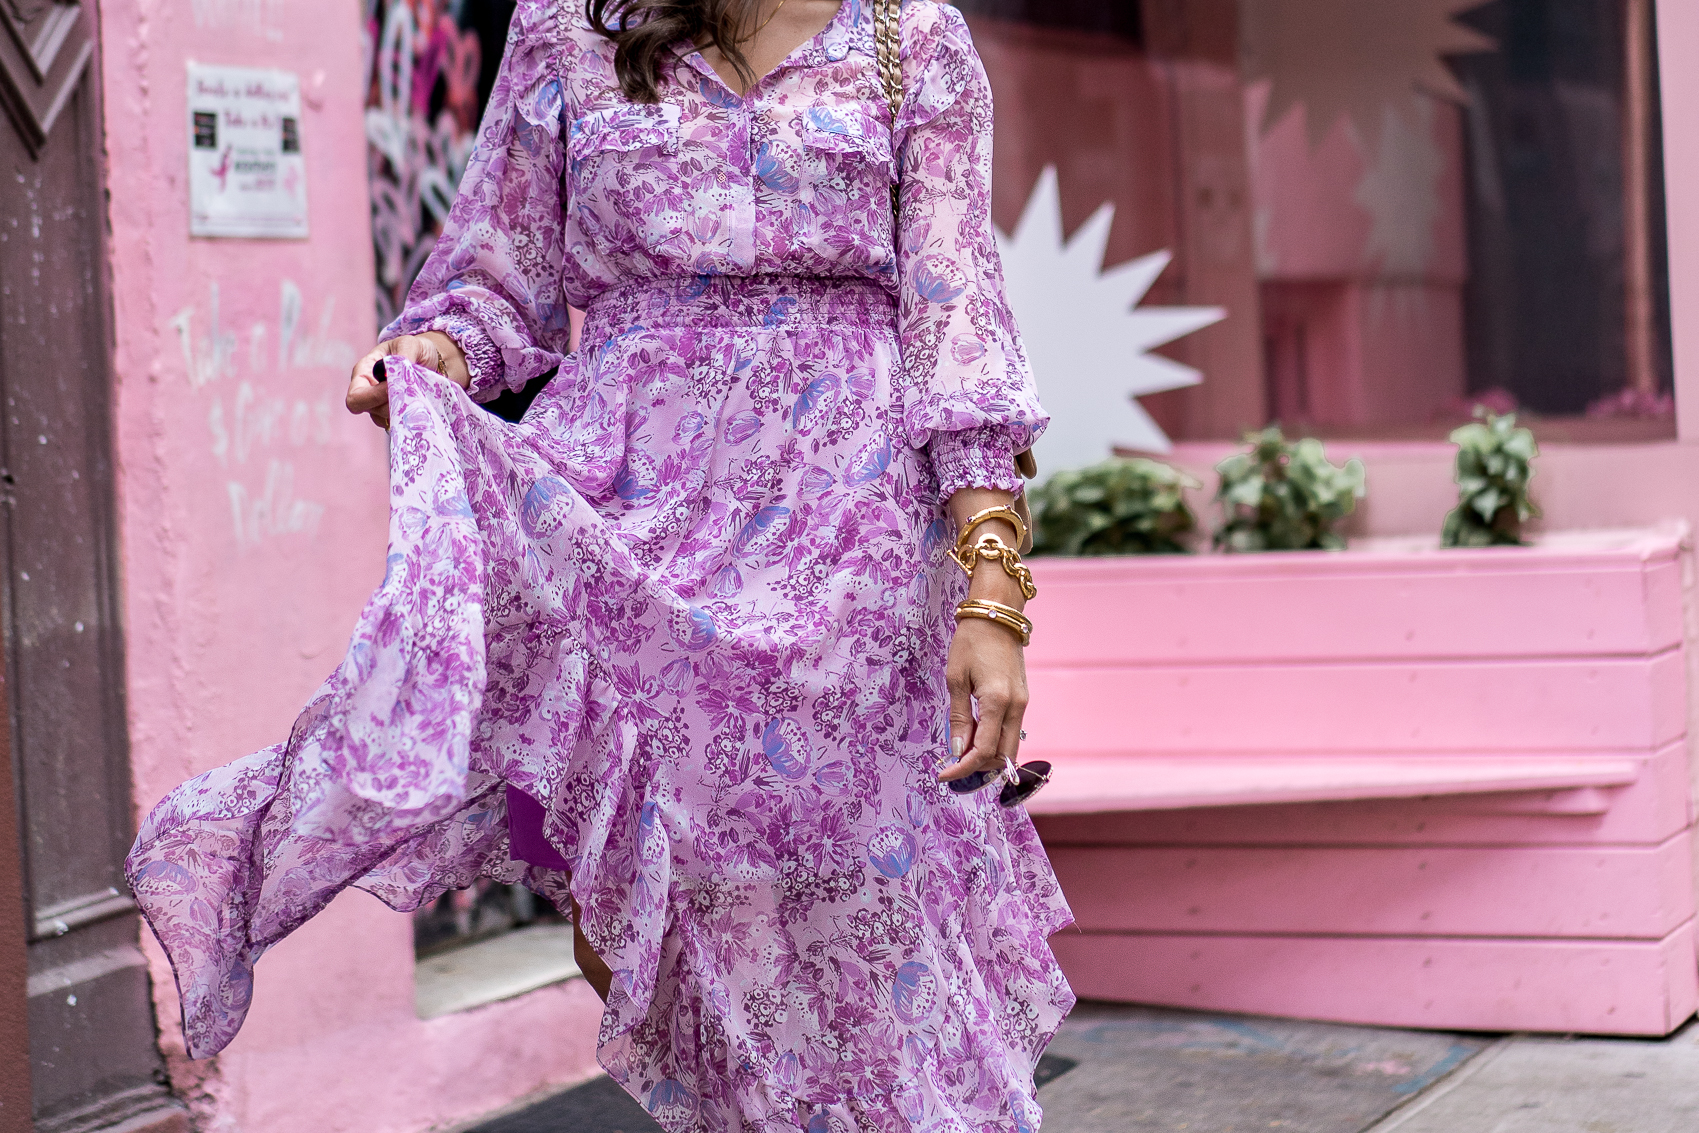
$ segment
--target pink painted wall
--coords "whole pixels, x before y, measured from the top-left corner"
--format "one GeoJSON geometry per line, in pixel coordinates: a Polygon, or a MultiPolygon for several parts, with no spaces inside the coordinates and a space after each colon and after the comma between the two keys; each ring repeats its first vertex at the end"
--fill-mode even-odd
{"type": "MultiPolygon", "coordinates": [[[[351,0],[138,0],[102,6],[116,326],[117,440],[135,792],[144,810],[182,779],[284,737],[299,706],[338,660],[357,611],[382,571],[386,522],[386,457],[382,434],[340,409],[347,369],[374,336],[359,4],[351,0]],[[190,240],[186,184],[185,66],[188,61],[291,69],[302,77],[312,236],[304,241],[190,240]]],[[[209,1128],[287,1133],[410,1133],[487,1112],[533,1091],[591,1074],[598,1005],[581,981],[464,1014],[423,1022],[414,1017],[410,919],[357,892],[346,896],[261,963],[254,1009],[244,1033],[214,1062],[183,1063],[172,979],[150,937],[158,1006],[176,1078],[209,1128]]]]}

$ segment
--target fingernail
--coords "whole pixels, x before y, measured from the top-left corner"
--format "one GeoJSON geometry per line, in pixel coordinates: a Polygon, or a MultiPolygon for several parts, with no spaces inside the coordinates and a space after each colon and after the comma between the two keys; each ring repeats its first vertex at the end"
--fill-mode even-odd
{"type": "Polygon", "coordinates": [[[966,749],[966,742],[964,738],[960,737],[953,737],[950,742],[950,747],[953,759],[960,760],[966,749]]]}

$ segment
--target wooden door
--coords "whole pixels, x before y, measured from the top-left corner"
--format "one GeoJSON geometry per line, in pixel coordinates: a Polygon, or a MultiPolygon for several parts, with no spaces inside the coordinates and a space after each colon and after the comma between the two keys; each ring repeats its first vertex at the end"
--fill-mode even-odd
{"type": "Polygon", "coordinates": [[[78,1133],[176,1109],[165,1086],[136,914],[120,869],[134,830],[123,698],[123,655],[115,592],[110,357],[103,245],[106,223],[93,12],[84,4],[59,0],[0,0],[0,90],[11,123],[0,123],[0,603],[28,948],[28,1009],[34,1117],[37,1133],[78,1133]]]}

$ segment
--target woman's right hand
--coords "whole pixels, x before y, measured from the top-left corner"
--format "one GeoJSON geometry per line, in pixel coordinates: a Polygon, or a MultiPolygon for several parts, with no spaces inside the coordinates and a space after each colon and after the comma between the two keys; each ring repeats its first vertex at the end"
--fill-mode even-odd
{"type": "Polygon", "coordinates": [[[375,424],[387,430],[389,426],[388,386],[375,378],[374,369],[377,361],[390,357],[400,357],[450,378],[464,389],[470,386],[470,374],[464,355],[452,338],[439,331],[428,331],[421,334],[399,336],[381,343],[357,363],[353,370],[345,403],[350,414],[368,414],[375,424]]]}

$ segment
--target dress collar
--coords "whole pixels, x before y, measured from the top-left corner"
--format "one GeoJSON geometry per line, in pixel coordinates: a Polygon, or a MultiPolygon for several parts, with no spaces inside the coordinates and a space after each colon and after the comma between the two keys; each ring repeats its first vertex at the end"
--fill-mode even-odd
{"type": "MultiPolygon", "coordinates": [[[[783,70],[792,67],[815,67],[844,60],[854,48],[872,56],[874,49],[872,21],[863,0],[842,0],[839,10],[825,28],[774,70],[783,70]]],[[[683,59],[692,69],[715,83],[723,86],[723,82],[692,44],[686,44],[690,49],[683,59]]]]}
{"type": "Polygon", "coordinates": [[[796,62],[806,66],[818,66],[828,62],[838,62],[845,58],[857,46],[865,48],[871,44],[871,20],[867,17],[863,0],[842,0],[839,10],[828,25],[796,58],[796,62]]]}

